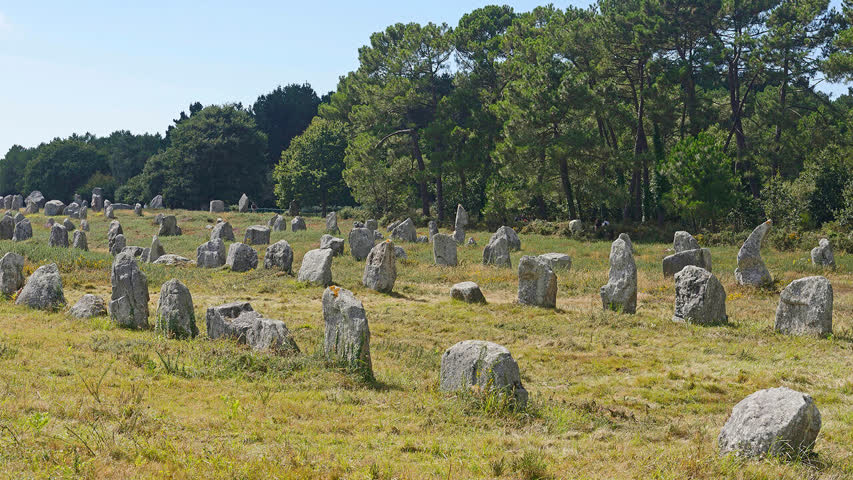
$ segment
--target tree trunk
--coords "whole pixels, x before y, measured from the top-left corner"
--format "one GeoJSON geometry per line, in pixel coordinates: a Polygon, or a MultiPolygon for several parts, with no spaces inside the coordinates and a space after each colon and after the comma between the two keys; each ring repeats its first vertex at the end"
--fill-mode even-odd
{"type": "Polygon", "coordinates": [[[783,82],[780,88],[780,94],[779,99],[781,110],[781,115],[777,122],[775,132],[774,141],[776,146],[773,153],[771,161],[771,177],[775,177],[778,173],[780,168],[780,161],[782,149],[781,139],[786,106],[789,66],[789,59],[786,57],[783,68],[783,82]]]}
{"type": "Polygon", "coordinates": [[[561,158],[559,161],[560,173],[563,192],[568,205],[570,217],[573,219],[578,218],[574,203],[574,199],[573,190],[570,182],[567,162],[565,158],[561,158]]]}
{"type": "Polygon", "coordinates": [[[436,195],[437,218],[437,222],[440,226],[444,220],[444,206],[443,185],[441,168],[439,166],[439,172],[435,179],[436,195]]]}
{"type": "Polygon", "coordinates": [[[419,144],[419,136],[417,132],[413,130],[412,134],[413,146],[413,153],[417,162],[420,174],[419,187],[422,204],[422,210],[423,216],[428,218],[430,214],[430,205],[428,195],[425,164],[423,159],[419,144]]]}

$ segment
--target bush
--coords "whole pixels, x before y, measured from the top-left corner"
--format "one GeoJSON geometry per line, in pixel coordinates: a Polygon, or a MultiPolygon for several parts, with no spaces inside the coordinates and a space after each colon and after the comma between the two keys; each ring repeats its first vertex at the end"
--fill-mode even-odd
{"type": "Polygon", "coordinates": [[[367,212],[359,207],[346,206],[341,208],[337,212],[338,216],[342,219],[356,219],[365,220],[370,217],[367,212]]]}

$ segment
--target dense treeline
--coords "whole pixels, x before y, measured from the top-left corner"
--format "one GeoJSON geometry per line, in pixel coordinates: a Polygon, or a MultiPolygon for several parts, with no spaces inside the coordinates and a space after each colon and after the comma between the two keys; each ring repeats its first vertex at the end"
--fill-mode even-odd
{"type": "Polygon", "coordinates": [[[356,203],[375,216],[413,214],[448,222],[458,202],[491,225],[526,218],[686,223],[694,228],[742,228],[766,217],[799,228],[815,228],[827,222],[853,223],[853,95],[831,99],[817,89],[821,82],[853,80],[853,1],[845,0],[842,11],[830,8],[828,0],[600,0],[589,9],[543,7],[521,14],[506,6],[488,6],[464,15],[457,25],[397,24],[374,34],[359,52],[359,68],[342,77],[335,92],[320,99],[309,85],[290,85],[260,97],[252,107],[192,105],[162,137],[117,132],[103,139],[76,136],[28,149],[13,147],[0,164],[0,192],[36,189],[57,197],[98,185],[113,187],[119,201],[141,201],[162,192],[171,206],[198,208],[214,197],[233,202],[246,190],[260,204],[288,205],[291,200],[326,208],[356,203]]]}

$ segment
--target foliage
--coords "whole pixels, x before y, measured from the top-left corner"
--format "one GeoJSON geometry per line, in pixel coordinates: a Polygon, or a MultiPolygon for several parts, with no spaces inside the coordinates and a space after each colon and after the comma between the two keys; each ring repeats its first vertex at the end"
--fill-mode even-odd
{"type": "Polygon", "coordinates": [[[301,85],[297,84],[290,84],[284,87],[279,86],[271,92],[258,97],[251,109],[252,114],[259,129],[267,135],[267,142],[266,157],[271,168],[277,164],[283,153],[289,146],[292,139],[301,134],[309,125],[316,114],[320,100],[311,85],[306,83],[301,85]]]}
{"type": "Polygon", "coordinates": [[[81,187],[97,172],[108,172],[107,160],[106,156],[90,143],[74,137],[64,140],[58,139],[39,147],[35,156],[27,165],[24,177],[24,191],[40,190],[47,199],[70,199],[77,190],[81,187]]]}

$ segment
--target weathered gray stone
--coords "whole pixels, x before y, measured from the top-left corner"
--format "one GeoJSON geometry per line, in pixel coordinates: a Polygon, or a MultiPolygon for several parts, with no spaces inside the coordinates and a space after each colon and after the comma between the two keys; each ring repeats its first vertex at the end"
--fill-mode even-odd
{"type": "Polygon", "coordinates": [[[197,247],[197,255],[196,266],[200,268],[217,268],[223,266],[226,261],[226,251],[224,242],[220,239],[213,239],[197,247]]]}
{"type": "Polygon", "coordinates": [[[36,205],[36,209],[43,207],[46,202],[46,199],[40,191],[34,189],[27,197],[25,201],[26,204],[32,203],[36,205]]]}
{"type": "Polygon", "coordinates": [[[328,234],[324,234],[321,238],[320,243],[320,248],[327,248],[333,251],[334,256],[342,255],[344,250],[345,241],[341,238],[334,237],[328,234]]]}
{"type": "Polygon", "coordinates": [[[719,434],[718,441],[720,452],[724,454],[731,453],[744,457],[758,457],[768,455],[778,456],[783,455],[798,456],[811,451],[821,428],[821,416],[811,396],[784,387],[761,390],[750,395],[741,401],[733,408],[732,413],[719,434]]]}
{"type": "Polygon", "coordinates": [[[365,228],[372,231],[378,230],[378,221],[374,219],[367,219],[364,225],[364,229],[365,228]]]}
{"type": "Polygon", "coordinates": [[[7,196],[0,197],[1,199],[2,197],[2,205],[0,205],[0,208],[5,208],[3,209],[9,210],[11,209],[12,201],[12,195],[5,195],[7,196]]]}
{"type": "Polygon", "coordinates": [[[307,230],[306,224],[303,218],[299,216],[295,216],[291,221],[291,230],[294,232],[299,231],[303,231],[307,230]]]}
{"type": "Polygon", "coordinates": [[[39,212],[39,205],[33,202],[28,202],[25,209],[25,212],[27,215],[40,213],[39,212]]]}
{"type": "Polygon", "coordinates": [[[225,211],[225,206],[224,201],[220,200],[211,200],[209,206],[209,213],[220,213],[225,211]]]}
{"type": "Polygon", "coordinates": [[[684,322],[701,325],[710,325],[727,323],[726,304],[726,293],[720,281],[710,272],[702,268],[690,265],[685,267],[675,275],[675,304],[673,321],[684,322]]]}
{"type": "MultiPolygon", "coordinates": [[[[162,195],[158,195],[154,197],[153,197],[151,201],[150,200],[148,208],[151,209],[163,209],[164,207],[164,201],[162,195]]],[[[93,208],[95,208],[94,205],[93,208]]]]}
{"type": "Polygon", "coordinates": [[[268,223],[268,225],[272,231],[286,231],[287,229],[284,217],[280,215],[276,214],[272,218],[268,223]]]}
{"type": "Polygon", "coordinates": [[[692,250],[684,250],[664,258],[662,263],[663,273],[664,277],[672,277],[687,266],[694,266],[699,267],[710,272],[712,271],[712,263],[710,250],[706,248],[699,248],[692,250]]]}
{"type": "Polygon", "coordinates": [[[238,202],[238,211],[241,213],[245,213],[249,211],[250,201],[249,202],[249,198],[244,192],[238,202]]]}
{"type": "Polygon", "coordinates": [[[25,261],[24,257],[14,252],[8,252],[0,260],[0,294],[6,296],[10,296],[23,287],[25,282],[25,278],[23,272],[25,261]]]}
{"type": "Polygon", "coordinates": [[[477,283],[469,281],[454,284],[450,289],[451,298],[468,303],[486,303],[486,300],[482,292],[477,283]]]}
{"type": "Polygon", "coordinates": [[[394,249],[394,244],[390,240],[380,243],[372,248],[367,257],[362,280],[363,285],[376,291],[388,293],[392,291],[395,283],[397,274],[396,269],[396,257],[394,249]]]}
{"type": "Polygon", "coordinates": [[[397,259],[402,260],[407,260],[408,258],[407,254],[404,248],[399,246],[395,246],[394,248],[395,256],[397,259]]]}
{"type": "Polygon", "coordinates": [[[417,241],[417,233],[413,221],[408,217],[406,220],[398,224],[391,232],[391,239],[413,243],[417,241]]]}
{"type": "Polygon", "coordinates": [[[253,311],[251,305],[239,302],[208,308],[206,314],[207,333],[211,339],[224,338],[233,338],[240,344],[245,344],[257,351],[270,351],[277,354],[287,354],[298,353],[299,349],[292,337],[284,322],[265,318],[259,313],[253,311]]]}
{"type": "Polygon", "coordinates": [[[196,325],[194,308],[191,294],[188,288],[177,279],[171,279],[162,285],[155,319],[155,330],[169,337],[180,338],[193,338],[198,335],[198,329],[196,325]]]}
{"type": "Polygon", "coordinates": [[[280,240],[267,248],[264,258],[264,268],[269,269],[278,269],[292,275],[292,265],[294,253],[288,242],[284,240],[280,240]]]}
{"type": "Polygon", "coordinates": [[[632,254],[636,252],[633,249],[633,245],[629,235],[628,234],[623,232],[618,237],[618,238],[623,240],[629,248],[632,253],[632,254]]]}
{"type": "Polygon", "coordinates": [[[108,248],[110,253],[115,256],[122,252],[127,245],[126,237],[122,234],[118,234],[111,238],[108,242],[108,248]]]}
{"type": "Polygon", "coordinates": [[[90,207],[96,212],[102,210],[104,205],[104,200],[102,194],[93,194],[91,198],[90,207]]]}
{"type": "Polygon", "coordinates": [[[17,211],[24,207],[24,199],[22,195],[16,194],[17,195],[13,195],[11,202],[11,209],[15,211],[17,211]]]}
{"type": "Polygon", "coordinates": [[[428,224],[428,236],[430,241],[432,241],[432,239],[435,235],[439,233],[439,228],[438,230],[437,222],[433,220],[430,220],[428,224]]]}
{"type": "Polygon", "coordinates": [[[81,206],[78,212],[78,218],[83,220],[87,219],[88,213],[88,209],[89,208],[84,205],[82,206],[81,206]]]}
{"type": "Polygon", "coordinates": [[[181,230],[178,226],[176,217],[173,215],[167,215],[163,217],[157,236],[179,236],[182,234],[181,230]]]}
{"type": "Polygon", "coordinates": [[[262,225],[248,226],[245,232],[244,239],[244,243],[248,245],[265,245],[270,243],[270,237],[271,233],[270,228],[262,225]]]}
{"type": "Polygon", "coordinates": [[[371,231],[366,228],[355,228],[350,231],[348,239],[351,253],[354,258],[359,261],[365,259],[370,252],[374,245],[375,237],[372,231],[371,231]]]}
{"type": "Polygon", "coordinates": [[[328,286],[332,284],[332,276],[331,267],[333,255],[332,251],[328,249],[317,249],[309,251],[304,255],[300,269],[297,276],[298,281],[321,286],[328,286]]]}
{"type": "Polygon", "coordinates": [[[821,276],[813,276],[795,280],[782,291],[776,313],[775,322],[775,329],[782,333],[797,335],[828,335],[832,333],[833,289],[829,280],[821,276]]]}
{"type": "Polygon", "coordinates": [[[9,240],[13,238],[14,234],[15,227],[15,223],[13,217],[5,215],[0,219],[0,240],[9,240]]]}
{"type": "Polygon", "coordinates": [[[208,338],[215,339],[222,337],[231,336],[234,332],[230,327],[230,322],[245,312],[252,312],[253,309],[249,302],[234,302],[226,304],[206,308],[206,327],[208,338]]]}
{"type": "Polygon", "coordinates": [[[363,305],[350,291],[333,286],[324,291],[322,299],[324,323],[325,321],[324,351],[327,358],[343,363],[350,369],[360,372],[369,378],[373,378],[372,365],[370,353],[370,334],[368,322],[363,305]]]}
{"type": "Polygon", "coordinates": [[[112,292],[109,307],[111,319],[118,325],[123,327],[147,329],[149,313],[148,308],[149,295],[146,275],[140,270],[134,257],[129,253],[117,253],[113,263],[111,273],[111,280],[112,292]]]}
{"type": "Polygon", "coordinates": [[[440,379],[440,390],[445,391],[468,391],[472,387],[476,387],[482,392],[490,391],[506,396],[514,401],[515,407],[523,409],[526,405],[528,400],[528,393],[522,385],[518,365],[506,348],[502,346],[491,342],[475,340],[467,340],[455,344],[442,355],[440,379]]]}
{"type": "Polygon", "coordinates": [[[226,261],[226,264],[235,272],[244,272],[257,268],[258,262],[258,254],[253,248],[245,244],[237,242],[231,244],[228,250],[226,261]]]}
{"type": "Polygon", "coordinates": [[[65,208],[65,204],[58,200],[51,200],[45,204],[44,209],[44,216],[57,216],[62,214],[65,208]]]}
{"type": "Polygon", "coordinates": [[[608,283],[601,287],[600,293],[604,309],[608,309],[623,313],[636,313],[637,299],[637,271],[631,248],[623,239],[618,239],[613,242],[609,259],[610,266],[608,283]]]}
{"type": "Polygon", "coordinates": [[[111,219],[115,219],[114,208],[111,204],[106,204],[104,208],[105,216],[105,218],[111,219]]]}
{"type": "Polygon", "coordinates": [[[685,231],[677,231],[674,235],[673,248],[676,253],[692,250],[700,249],[700,246],[697,240],[689,233],[685,231]]]}
{"type": "Polygon", "coordinates": [[[548,262],[552,270],[556,271],[560,270],[565,271],[570,271],[572,264],[572,260],[570,256],[566,254],[558,253],[547,253],[538,256],[548,262]]]}
{"type": "Polygon", "coordinates": [[[380,241],[384,240],[384,236],[380,231],[376,230],[374,230],[373,233],[374,237],[374,241],[380,241]]]}
{"type": "Polygon", "coordinates": [[[151,245],[149,249],[147,257],[142,260],[148,263],[153,263],[166,253],[164,248],[160,242],[158,236],[153,236],[151,245]]]}
{"type": "Polygon", "coordinates": [[[296,200],[292,200],[289,205],[288,212],[289,215],[294,216],[299,216],[300,212],[300,206],[298,201],[296,200]]]}
{"type": "Polygon", "coordinates": [[[824,238],[819,241],[819,246],[811,250],[811,261],[816,266],[835,268],[836,265],[832,248],[828,239],[824,238]]]}
{"type": "Polygon", "coordinates": [[[54,247],[68,248],[69,246],[68,232],[64,226],[59,224],[54,224],[51,228],[48,244],[49,246],[54,247]]]}
{"type": "Polygon", "coordinates": [[[154,218],[153,223],[157,225],[161,225],[165,216],[165,214],[161,213],[157,213],[154,218]]]}
{"type": "Polygon", "coordinates": [[[31,223],[28,219],[24,219],[24,220],[18,223],[14,227],[13,235],[12,240],[18,242],[23,241],[32,238],[33,234],[31,223]]]}
{"type": "Polygon", "coordinates": [[[61,277],[57,265],[53,263],[38,268],[27,280],[25,285],[17,296],[15,304],[24,305],[34,309],[47,310],[58,310],[66,304],[61,277]]]}
{"type": "Polygon", "coordinates": [[[752,286],[763,286],[772,283],[772,277],[764,263],[760,253],[762,241],[772,225],[772,221],[768,220],[754,229],[739,251],[737,258],[738,266],[735,271],[735,277],[738,284],[752,286]]]}
{"type": "Polygon", "coordinates": [[[548,308],[556,308],[557,278],[548,261],[538,257],[528,256],[523,256],[519,262],[518,271],[518,303],[548,308]]]}
{"type": "Polygon", "coordinates": [[[465,240],[465,228],[468,224],[469,220],[467,213],[460,203],[457,206],[457,210],[455,219],[453,237],[457,244],[463,244],[465,240]]]}
{"type": "Polygon", "coordinates": [[[151,263],[161,265],[172,265],[174,266],[187,265],[193,262],[188,258],[173,254],[164,254],[151,263]]]}
{"type": "Polygon", "coordinates": [[[136,258],[140,258],[140,261],[145,261],[143,256],[147,250],[151,250],[138,246],[126,246],[121,252],[129,253],[136,258]]]}
{"type": "Polygon", "coordinates": [[[508,245],[510,251],[516,251],[521,250],[521,243],[520,239],[515,231],[510,227],[506,226],[502,226],[490,237],[489,244],[493,243],[497,238],[504,237],[507,239],[508,245]]]}
{"type": "Polygon", "coordinates": [[[233,228],[229,222],[219,222],[212,228],[210,236],[211,240],[220,239],[224,241],[235,241],[235,237],[233,232],[233,228]]]}
{"type": "Polygon", "coordinates": [[[75,305],[70,308],[69,313],[72,316],[76,318],[86,319],[101,316],[106,316],[108,313],[105,301],[99,296],[91,294],[85,294],[75,305]]]}
{"type": "Polygon", "coordinates": [[[120,223],[116,219],[110,223],[107,234],[108,240],[113,238],[119,234],[123,234],[123,229],[120,223]]]}
{"type": "Polygon", "coordinates": [[[569,230],[572,235],[577,235],[583,232],[584,228],[582,221],[578,219],[574,219],[569,222],[569,230]]]}
{"type": "Polygon", "coordinates": [[[143,208],[141,204],[140,203],[136,203],[133,208],[135,215],[139,216],[143,216],[143,208]]]}
{"type": "Polygon", "coordinates": [[[443,234],[437,234],[433,236],[433,252],[435,265],[450,266],[456,266],[458,262],[457,257],[457,242],[453,237],[443,234]]]}
{"type": "Polygon", "coordinates": [[[394,228],[395,228],[403,221],[401,221],[397,220],[399,221],[394,221],[389,224],[386,226],[386,230],[390,233],[391,232],[393,232],[394,228]]]}
{"type": "Polygon", "coordinates": [[[337,216],[336,212],[331,212],[327,215],[326,222],[326,232],[330,234],[335,235],[340,234],[340,230],[338,226],[337,220],[337,216]]]}
{"type": "Polygon", "coordinates": [[[80,207],[78,203],[73,202],[64,208],[63,213],[71,218],[79,219],[79,215],[80,207]]]}
{"type": "Polygon", "coordinates": [[[80,230],[86,232],[90,231],[90,227],[88,222],[85,218],[84,220],[81,220],[80,226],[80,230]]]}
{"type": "Polygon", "coordinates": [[[64,219],[62,224],[66,229],[69,232],[76,230],[76,226],[69,218],[65,218],[67,219],[64,219]]]}
{"type": "Polygon", "coordinates": [[[483,255],[483,265],[493,265],[501,267],[511,268],[511,261],[509,243],[506,236],[498,236],[491,239],[488,245],[484,248],[483,255]]]}
{"type": "Polygon", "coordinates": [[[88,251],[88,246],[87,237],[84,231],[80,230],[76,230],[73,234],[72,243],[72,247],[79,250],[88,251]]]}

